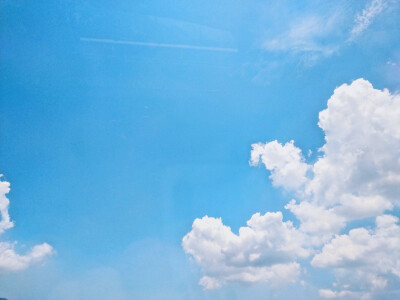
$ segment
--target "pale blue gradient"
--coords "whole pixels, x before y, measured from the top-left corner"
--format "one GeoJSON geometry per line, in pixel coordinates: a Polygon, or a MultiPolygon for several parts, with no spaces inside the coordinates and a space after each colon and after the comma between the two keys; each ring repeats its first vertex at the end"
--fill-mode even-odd
{"type": "Polygon", "coordinates": [[[215,291],[203,291],[197,283],[201,275],[197,266],[189,261],[180,244],[195,218],[206,215],[219,217],[236,232],[253,213],[282,210],[289,196],[271,186],[267,170],[249,167],[250,145],[255,142],[295,140],[299,148],[314,151],[308,161],[314,161],[324,136],[317,125],[318,116],[335,87],[361,77],[369,80],[378,89],[399,90],[400,38],[400,2],[393,2],[352,42],[347,41],[356,16],[368,1],[43,1],[4,1],[0,3],[0,134],[0,171],[11,184],[10,214],[16,225],[1,238],[18,241],[21,251],[36,243],[47,242],[58,252],[43,266],[39,265],[25,271],[3,275],[0,285],[0,295],[13,300],[98,299],[317,299],[319,289],[333,280],[330,271],[312,270],[303,277],[310,283],[305,287],[297,284],[276,290],[264,285],[231,285],[215,291]],[[330,52],[291,46],[273,51],[265,46],[266,41],[284,37],[289,28],[305,18],[327,19],[335,15],[332,28],[314,40],[330,52]],[[129,41],[133,43],[87,42],[87,38],[108,41],[129,41]],[[154,47],[148,45],[176,45],[169,47],[154,47]]]}

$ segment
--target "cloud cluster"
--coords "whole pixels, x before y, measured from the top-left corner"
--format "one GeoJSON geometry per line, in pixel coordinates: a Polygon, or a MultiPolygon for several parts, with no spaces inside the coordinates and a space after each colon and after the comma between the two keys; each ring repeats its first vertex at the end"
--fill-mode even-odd
{"type": "MultiPolygon", "coordinates": [[[[320,112],[318,124],[325,134],[325,143],[319,150],[321,155],[314,164],[308,164],[300,149],[295,146],[293,140],[283,145],[276,141],[252,144],[250,164],[254,166],[263,164],[269,172],[272,184],[291,192],[295,199],[289,201],[285,207],[293,213],[301,224],[296,228],[289,221],[283,222],[281,213],[255,214],[236,235],[218,219],[206,217],[194,221],[192,231],[183,238],[183,247],[201,266],[205,275],[202,280],[206,288],[214,288],[231,281],[270,281],[270,277],[259,274],[276,266],[297,266],[288,277],[293,281],[299,273],[300,266],[296,262],[297,258],[310,256],[312,267],[333,269],[343,289],[336,291],[325,289],[320,290],[321,297],[366,297],[376,290],[385,289],[389,276],[400,279],[400,234],[397,217],[386,214],[400,205],[400,96],[385,90],[374,89],[370,82],[360,78],[349,85],[344,84],[336,89],[327,104],[327,108],[320,112]],[[361,227],[344,234],[348,222],[363,219],[376,217],[376,228],[372,230],[361,227]]],[[[275,280],[280,280],[280,276],[274,275],[275,280]]]]}
{"type": "Polygon", "coordinates": [[[328,102],[328,108],[319,113],[319,126],[324,131],[326,142],[320,150],[323,155],[312,165],[306,164],[299,148],[295,147],[293,142],[281,145],[275,141],[264,144],[254,144],[251,157],[251,165],[260,164],[259,156],[264,165],[271,173],[270,177],[273,183],[286,189],[296,188],[296,194],[303,202],[292,201],[285,207],[290,210],[302,221],[301,228],[306,232],[311,232],[315,229],[328,232],[332,235],[338,233],[348,221],[376,216],[399,205],[400,183],[400,96],[391,94],[388,90],[376,90],[367,80],[359,79],[349,85],[345,84],[337,88],[328,102]],[[320,216],[316,220],[315,215],[320,216]]]}
{"type": "Polygon", "coordinates": [[[273,213],[269,212],[264,215],[255,214],[247,222],[247,226],[239,229],[238,236],[232,232],[230,227],[224,225],[221,219],[206,216],[201,219],[196,219],[193,224],[192,231],[185,236],[182,243],[184,250],[193,256],[196,262],[201,265],[206,276],[200,279],[200,284],[207,289],[211,289],[219,287],[223,284],[236,281],[247,282],[268,282],[275,284],[297,280],[296,279],[301,267],[294,261],[298,257],[306,257],[310,254],[301,244],[301,235],[294,227],[290,221],[283,222],[282,212],[273,213]]]}
{"type": "MultiPolygon", "coordinates": [[[[18,254],[14,249],[16,242],[10,243],[11,242],[0,241],[0,273],[22,270],[34,263],[40,261],[53,254],[54,250],[49,244],[45,243],[34,246],[29,252],[24,255],[18,254]]],[[[10,228],[14,225],[10,218],[8,211],[9,205],[9,200],[6,196],[10,190],[9,186],[10,186],[9,182],[4,181],[0,181],[0,214],[1,218],[0,223],[0,234],[4,233],[4,231],[10,228]]]]}
{"type": "MultiPolygon", "coordinates": [[[[353,229],[347,234],[337,236],[324,246],[321,252],[314,256],[310,264],[316,267],[334,269],[337,276],[340,282],[344,282],[347,287],[355,285],[371,292],[383,289],[387,286],[389,276],[395,276],[400,278],[400,226],[397,224],[399,219],[391,215],[384,215],[376,217],[376,226],[375,230],[369,230],[365,228],[359,228],[353,229]]],[[[339,291],[334,293],[341,296],[339,291]]],[[[369,295],[368,291],[365,295],[369,295]]]]}
{"type": "Polygon", "coordinates": [[[8,198],[5,196],[10,190],[9,186],[10,184],[9,183],[4,181],[0,181],[0,214],[1,218],[0,223],[0,234],[4,233],[4,231],[12,227],[13,227],[13,222],[10,221],[10,217],[8,212],[9,202],[8,198]]]}

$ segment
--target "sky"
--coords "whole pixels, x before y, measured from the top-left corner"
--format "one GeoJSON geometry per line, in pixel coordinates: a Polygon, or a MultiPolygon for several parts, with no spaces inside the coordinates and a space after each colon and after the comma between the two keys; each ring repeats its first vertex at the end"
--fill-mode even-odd
{"type": "Polygon", "coordinates": [[[400,299],[400,17],[400,2],[396,0],[324,1],[196,1],[30,1],[2,0],[0,4],[0,197],[0,298],[37,300],[214,299],[400,299]]]}

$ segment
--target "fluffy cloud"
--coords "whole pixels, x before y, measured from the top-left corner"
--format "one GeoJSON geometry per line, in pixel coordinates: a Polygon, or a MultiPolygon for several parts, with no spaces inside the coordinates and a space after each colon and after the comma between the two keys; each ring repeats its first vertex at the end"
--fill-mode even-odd
{"type": "MultiPolygon", "coordinates": [[[[38,245],[34,246],[27,254],[23,255],[17,254],[14,249],[16,243],[2,242],[0,240],[0,273],[15,271],[21,270],[26,268],[33,263],[41,261],[53,253],[53,248],[49,244],[45,243],[38,245]]],[[[6,195],[10,190],[9,186],[10,186],[9,182],[4,181],[0,181],[0,212],[1,216],[0,227],[0,234],[9,228],[13,227],[13,222],[10,221],[10,217],[8,211],[9,205],[9,201],[6,195]]]]}
{"type": "Polygon", "coordinates": [[[362,211],[370,212],[364,216],[371,216],[382,213],[382,209],[389,209],[394,204],[399,204],[400,184],[400,97],[396,95],[391,95],[388,90],[377,90],[366,80],[360,79],[355,81],[350,85],[343,85],[335,90],[333,95],[328,102],[328,108],[319,114],[319,125],[325,133],[326,144],[321,148],[324,155],[313,166],[314,177],[308,185],[307,191],[320,203],[333,205],[337,204],[346,205],[360,198],[358,207],[362,211]],[[372,205],[377,201],[379,205],[372,205]],[[363,207],[364,202],[367,207],[363,207]],[[371,211],[371,207],[376,207],[371,211]]]}
{"type": "Polygon", "coordinates": [[[4,181],[0,181],[0,214],[1,218],[0,223],[0,234],[1,234],[6,230],[12,227],[13,227],[13,222],[10,221],[10,217],[8,212],[9,202],[8,198],[5,196],[10,190],[9,186],[10,184],[9,183],[4,181]]]}
{"type": "Polygon", "coordinates": [[[295,280],[301,269],[295,259],[317,253],[311,260],[311,266],[333,269],[340,284],[338,292],[328,289],[320,289],[320,296],[327,298],[365,298],[373,296],[374,291],[385,288],[388,278],[400,278],[400,232],[396,218],[386,214],[400,205],[400,96],[385,90],[374,89],[370,82],[360,78],[349,84],[344,84],[336,89],[327,104],[327,108],[320,112],[318,124],[325,134],[325,143],[319,150],[320,156],[314,164],[307,163],[300,149],[295,146],[293,140],[283,145],[276,141],[252,144],[250,164],[254,166],[263,164],[269,172],[272,185],[288,190],[296,199],[288,202],[285,208],[291,211],[301,223],[297,229],[289,222],[282,222],[282,213],[255,214],[236,235],[218,219],[206,217],[194,221],[192,230],[183,238],[183,247],[203,269],[204,275],[200,283],[207,288],[215,288],[232,281],[284,281],[285,277],[278,275],[287,272],[288,281],[295,280]],[[349,221],[366,219],[376,217],[376,228],[372,230],[364,228],[353,229],[347,234],[343,234],[349,221]]]}
{"type": "Polygon", "coordinates": [[[297,204],[295,200],[292,200],[284,207],[291,211],[301,222],[299,230],[304,233],[304,238],[303,243],[310,246],[314,245],[318,246],[330,240],[333,234],[340,231],[340,229],[344,227],[346,223],[344,218],[337,214],[335,212],[332,208],[328,209],[324,207],[316,205],[306,201],[297,204]]]}
{"type": "Polygon", "coordinates": [[[213,289],[229,282],[269,282],[273,284],[295,281],[300,271],[300,266],[294,262],[296,258],[308,256],[308,251],[301,246],[301,234],[295,229],[290,221],[283,222],[281,212],[263,214],[254,214],[248,222],[246,227],[240,227],[238,235],[234,234],[228,226],[223,225],[222,220],[206,216],[193,222],[192,231],[185,236],[182,243],[184,250],[193,256],[194,260],[201,266],[205,275],[199,283],[207,289],[213,289]]]}
{"type": "Polygon", "coordinates": [[[14,244],[5,242],[0,242],[0,272],[13,271],[17,271],[22,270],[26,268],[33,263],[41,261],[44,258],[53,253],[53,248],[49,244],[45,243],[38,245],[34,246],[28,253],[24,255],[20,255],[15,252],[14,248],[14,244]]]}
{"type": "Polygon", "coordinates": [[[301,228],[307,233],[316,233],[315,228],[321,233],[334,235],[344,227],[347,221],[376,216],[399,205],[400,183],[400,96],[391,94],[388,90],[376,90],[367,80],[359,79],[349,85],[345,84],[337,88],[328,102],[328,108],[319,113],[319,125],[324,132],[326,142],[320,150],[322,156],[312,165],[306,165],[300,151],[292,142],[282,145],[274,141],[264,144],[254,144],[251,156],[252,165],[260,163],[258,157],[262,157],[262,162],[270,172],[274,184],[290,190],[296,187],[296,194],[303,202],[299,204],[292,202],[285,207],[291,210],[302,222],[301,228]]]}
{"type": "Polygon", "coordinates": [[[307,180],[306,174],[309,168],[309,167],[305,162],[300,149],[294,146],[294,140],[282,145],[276,141],[265,144],[260,143],[252,145],[251,157],[250,164],[254,166],[258,165],[260,162],[260,157],[267,170],[271,171],[270,177],[274,186],[281,186],[287,189],[299,189],[307,180]]]}
{"type": "Polygon", "coordinates": [[[374,275],[369,282],[372,286],[381,287],[385,286],[385,279],[377,280],[379,274],[392,274],[400,278],[400,226],[397,226],[398,218],[390,215],[384,215],[376,218],[376,230],[368,230],[364,228],[358,228],[350,230],[348,234],[336,236],[332,241],[325,245],[320,253],[314,256],[311,262],[313,266],[324,268],[333,268],[338,269],[355,267],[359,270],[362,268],[369,276],[374,275]]]}
{"type": "MultiPolygon", "coordinates": [[[[368,230],[364,228],[353,229],[347,234],[337,236],[330,242],[324,246],[321,252],[312,259],[311,264],[316,267],[334,269],[336,273],[338,280],[345,283],[347,289],[352,288],[358,290],[358,294],[363,292],[364,296],[369,296],[373,291],[385,289],[391,275],[400,278],[400,227],[398,224],[398,218],[390,215],[385,215],[376,217],[376,230],[368,230]]],[[[332,292],[332,298],[341,296],[341,292],[332,292]]]]}

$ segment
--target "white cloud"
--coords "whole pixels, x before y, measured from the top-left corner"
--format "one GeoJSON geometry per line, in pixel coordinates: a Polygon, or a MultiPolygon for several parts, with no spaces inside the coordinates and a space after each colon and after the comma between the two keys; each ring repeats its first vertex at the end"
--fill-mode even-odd
{"type": "Polygon", "coordinates": [[[200,284],[207,289],[213,289],[229,282],[268,282],[272,284],[295,281],[300,271],[300,266],[294,262],[295,258],[308,256],[308,251],[301,246],[301,234],[295,229],[290,221],[283,223],[281,211],[276,213],[256,214],[247,222],[247,227],[240,227],[238,235],[234,234],[228,226],[224,226],[221,219],[206,216],[193,222],[192,230],[183,238],[182,244],[185,252],[192,255],[196,262],[200,265],[205,276],[200,280],[200,284]]]}
{"type": "Polygon", "coordinates": [[[260,159],[267,169],[271,171],[271,177],[273,185],[277,186],[281,186],[287,189],[299,189],[307,180],[306,174],[309,168],[309,166],[304,162],[304,158],[300,149],[294,146],[294,141],[291,141],[282,146],[281,144],[275,141],[265,144],[260,143],[252,145],[251,157],[250,164],[254,166],[259,165],[260,159]]]}
{"type": "Polygon", "coordinates": [[[349,202],[355,201],[355,197],[364,199],[359,204],[359,208],[365,210],[363,204],[369,207],[372,202],[379,202],[383,205],[378,205],[372,215],[378,214],[392,205],[388,203],[399,204],[400,184],[400,95],[391,95],[388,90],[377,90],[367,81],[359,78],[350,85],[345,84],[337,88],[332,96],[328,101],[328,108],[319,114],[319,125],[325,133],[326,144],[321,148],[324,155],[313,166],[314,177],[307,187],[308,194],[313,194],[316,201],[328,205],[338,204],[345,205],[349,202]]]}
{"type": "MultiPolygon", "coordinates": [[[[12,243],[6,242],[0,242],[0,273],[22,270],[28,267],[33,263],[41,261],[45,258],[53,254],[54,250],[49,244],[45,243],[38,245],[34,246],[27,254],[23,255],[17,254],[14,249],[16,242],[12,243]]],[[[10,217],[8,211],[9,201],[6,195],[10,190],[9,186],[9,182],[4,181],[0,181],[0,212],[1,216],[0,227],[0,234],[14,225],[10,220],[10,217]]]]}
{"type": "Polygon", "coordinates": [[[335,291],[328,289],[320,289],[319,292],[320,297],[324,298],[325,299],[331,299],[340,298],[347,297],[345,298],[351,297],[355,297],[362,300],[366,300],[369,294],[364,294],[358,293],[351,291],[345,290],[339,291],[335,291]]]}
{"type": "Polygon", "coordinates": [[[14,250],[14,244],[9,243],[5,242],[0,242],[0,272],[13,271],[17,271],[25,269],[33,263],[41,261],[44,258],[52,254],[53,253],[53,249],[49,244],[45,243],[38,245],[34,246],[27,254],[23,255],[17,254],[14,250]]]}
{"type": "Polygon", "coordinates": [[[325,133],[325,143],[320,150],[322,155],[313,165],[306,165],[299,149],[294,146],[292,141],[283,146],[275,141],[264,144],[254,144],[250,160],[254,165],[259,163],[259,155],[267,169],[271,171],[272,182],[289,190],[295,189],[296,195],[302,201],[299,205],[292,202],[285,207],[292,211],[302,223],[300,228],[306,232],[316,234],[315,229],[320,235],[335,234],[344,227],[347,221],[376,216],[399,205],[400,183],[400,96],[390,94],[389,90],[376,90],[367,80],[359,79],[349,85],[345,84],[335,89],[334,93],[328,101],[328,108],[319,113],[319,125],[325,133]]]}
{"type": "Polygon", "coordinates": [[[10,221],[10,217],[8,212],[9,202],[8,198],[5,196],[10,190],[9,186],[10,184],[8,182],[4,181],[0,181],[0,214],[1,218],[0,223],[0,234],[1,234],[6,230],[13,227],[14,223],[10,221]]]}
{"type": "Polygon", "coordinates": [[[322,298],[331,299],[335,298],[337,297],[336,292],[329,289],[321,289],[319,290],[319,294],[322,298]]]}
{"type": "Polygon", "coordinates": [[[384,289],[390,276],[400,279],[400,230],[395,217],[384,214],[400,206],[400,96],[385,90],[375,89],[367,80],[359,79],[349,84],[344,84],[336,89],[328,101],[327,108],[319,113],[319,125],[325,134],[325,143],[320,149],[320,156],[314,164],[307,164],[301,152],[292,141],[283,145],[276,141],[252,144],[250,164],[254,166],[262,164],[270,171],[270,178],[274,186],[283,187],[296,197],[284,207],[293,213],[301,223],[297,229],[289,222],[282,222],[282,213],[255,214],[239,231],[239,235],[234,234],[221,220],[207,217],[195,220],[192,230],[183,238],[183,247],[201,267],[205,276],[200,283],[207,288],[215,288],[230,282],[285,281],[278,274],[288,270],[288,282],[296,279],[300,269],[296,259],[318,252],[311,261],[312,266],[335,270],[336,277],[342,284],[338,291],[323,289],[320,297],[373,297],[373,291],[384,289]],[[376,229],[372,231],[365,228],[352,229],[348,234],[337,235],[344,230],[349,221],[361,220],[376,216],[376,229]]]}
{"type": "Polygon", "coordinates": [[[273,52],[287,52],[295,54],[307,54],[307,60],[311,63],[321,57],[326,57],[330,56],[338,50],[337,46],[331,42],[329,43],[325,40],[327,36],[331,35],[335,30],[338,16],[334,15],[327,18],[324,18],[320,16],[308,16],[299,20],[295,20],[286,31],[275,37],[267,40],[262,46],[265,50],[273,52]]]}
{"type": "Polygon", "coordinates": [[[345,218],[335,213],[333,208],[328,209],[322,206],[318,206],[309,202],[305,201],[297,204],[295,200],[292,200],[284,207],[291,211],[300,221],[300,231],[305,233],[303,244],[310,245],[320,245],[330,240],[332,236],[332,234],[337,233],[346,225],[345,218]]]}
{"type": "Polygon", "coordinates": [[[361,14],[357,15],[354,21],[354,25],[350,33],[350,37],[349,40],[353,40],[354,38],[358,36],[368,28],[376,17],[378,15],[382,12],[385,7],[385,1],[383,0],[373,0],[362,10],[361,14]]]}
{"type": "Polygon", "coordinates": [[[357,289],[361,288],[367,290],[367,292],[385,288],[388,281],[388,276],[394,275],[400,279],[400,227],[397,223],[399,218],[389,215],[385,215],[376,217],[376,230],[368,230],[364,228],[353,229],[347,234],[336,236],[332,241],[325,245],[320,253],[314,256],[311,262],[312,266],[323,268],[332,268],[337,270],[337,275],[340,281],[344,281],[348,286],[352,286],[357,289]]]}

